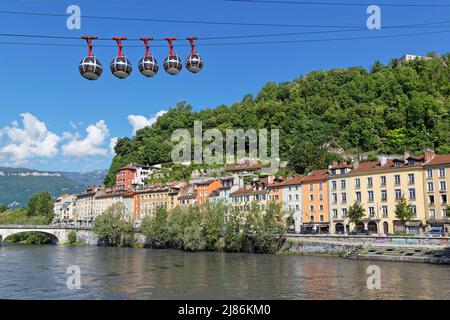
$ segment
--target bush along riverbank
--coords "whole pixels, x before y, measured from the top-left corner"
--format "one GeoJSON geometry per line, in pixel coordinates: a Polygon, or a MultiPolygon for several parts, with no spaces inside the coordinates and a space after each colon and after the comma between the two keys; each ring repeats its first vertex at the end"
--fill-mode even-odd
{"type": "Polygon", "coordinates": [[[263,253],[277,253],[283,245],[287,228],[283,218],[283,214],[280,206],[275,204],[268,205],[263,212],[255,204],[245,213],[223,203],[207,203],[197,207],[178,207],[170,211],[163,207],[158,208],[153,215],[144,217],[139,230],[133,230],[133,221],[124,219],[126,209],[123,204],[119,203],[113,205],[103,214],[95,220],[93,230],[102,245],[113,246],[139,246],[136,242],[135,231],[140,233],[146,238],[146,247],[166,249],[167,248],[178,249],[188,251],[217,251],[263,253]]]}

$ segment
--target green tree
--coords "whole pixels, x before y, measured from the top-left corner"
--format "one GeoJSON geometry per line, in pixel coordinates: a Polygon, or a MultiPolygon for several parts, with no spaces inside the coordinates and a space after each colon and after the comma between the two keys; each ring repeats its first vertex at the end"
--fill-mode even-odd
{"type": "Polygon", "coordinates": [[[356,224],[361,221],[361,220],[365,215],[365,210],[362,206],[360,202],[356,201],[350,206],[350,207],[348,211],[348,216],[349,220],[355,224],[356,224]]]}
{"type": "Polygon", "coordinates": [[[198,222],[194,221],[184,229],[183,236],[183,246],[184,250],[191,251],[200,251],[205,249],[207,244],[206,240],[205,240],[203,228],[198,222]]]}
{"type": "Polygon", "coordinates": [[[4,204],[1,204],[0,202],[0,213],[6,212],[9,208],[4,204]]]}
{"type": "Polygon", "coordinates": [[[395,215],[398,220],[402,221],[403,224],[407,221],[411,220],[414,215],[414,214],[411,206],[407,201],[403,194],[400,199],[396,201],[395,215]]]}
{"type": "Polygon", "coordinates": [[[106,211],[95,219],[93,229],[94,234],[98,237],[103,240],[106,245],[122,247],[132,245],[134,240],[134,234],[133,223],[130,219],[126,219],[126,209],[124,203],[118,202],[109,207],[106,211]]]}
{"type": "Polygon", "coordinates": [[[147,241],[151,242],[153,246],[159,248],[163,248],[167,247],[167,244],[170,239],[170,236],[167,224],[167,211],[165,207],[158,207],[154,215],[155,216],[148,216],[144,217],[141,226],[141,232],[147,239],[147,241]]]}
{"type": "Polygon", "coordinates": [[[27,214],[29,217],[33,217],[42,216],[46,218],[48,224],[53,220],[54,214],[54,202],[50,193],[48,191],[36,194],[30,197],[28,201],[27,214]]]}
{"type": "Polygon", "coordinates": [[[68,236],[68,240],[69,244],[75,244],[77,240],[77,235],[76,231],[73,230],[69,232],[68,236]]]}

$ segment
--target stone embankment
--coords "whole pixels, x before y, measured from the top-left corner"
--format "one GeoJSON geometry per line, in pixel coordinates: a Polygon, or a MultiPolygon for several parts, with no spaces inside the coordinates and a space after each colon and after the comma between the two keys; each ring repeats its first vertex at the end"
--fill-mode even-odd
{"type": "Polygon", "coordinates": [[[335,235],[288,235],[284,246],[282,250],[285,252],[308,255],[339,255],[348,259],[408,262],[414,262],[444,264],[450,264],[450,238],[444,237],[435,238],[429,237],[387,236],[357,236],[335,235]]]}

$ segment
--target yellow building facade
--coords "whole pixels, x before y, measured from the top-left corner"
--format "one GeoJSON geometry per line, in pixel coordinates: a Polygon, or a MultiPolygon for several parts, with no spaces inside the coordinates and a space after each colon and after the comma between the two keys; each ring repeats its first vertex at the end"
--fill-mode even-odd
{"type": "Polygon", "coordinates": [[[330,200],[331,228],[331,234],[346,233],[355,230],[366,230],[371,234],[379,234],[384,235],[407,230],[410,233],[420,234],[426,225],[426,211],[424,197],[423,158],[407,157],[397,159],[387,159],[382,157],[380,161],[361,163],[355,162],[352,166],[348,165],[330,166],[329,171],[328,183],[330,200]],[[411,206],[414,215],[412,219],[404,224],[396,218],[395,211],[398,202],[403,196],[411,206]],[[350,221],[348,217],[349,207],[356,202],[359,202],[365,210],[365,215],[357,225],[350,221]]]}

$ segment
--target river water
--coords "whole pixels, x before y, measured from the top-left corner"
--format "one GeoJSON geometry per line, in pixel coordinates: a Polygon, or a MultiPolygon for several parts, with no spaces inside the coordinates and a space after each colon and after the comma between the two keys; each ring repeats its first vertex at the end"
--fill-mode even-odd
{"type": "Polygon", "coordinates": [[[307,257],[301,256],[216,253],[203,252],[199,253],[188,253],[172,250],[162,250],[115,248],[48,246],[23,246],[18,245],[0,247],[0,299],[206,299],[450,299],[450,266],[408,263],[357,261],[334,257],[307,257]],[[381,275],[381,288],[377,290],[367,289],[367,268],[374,264],[380,267],[381,275]],[[81,288],[72,290],[67,287],[67,267],[77,265],[81,273],[81,288]]]}

